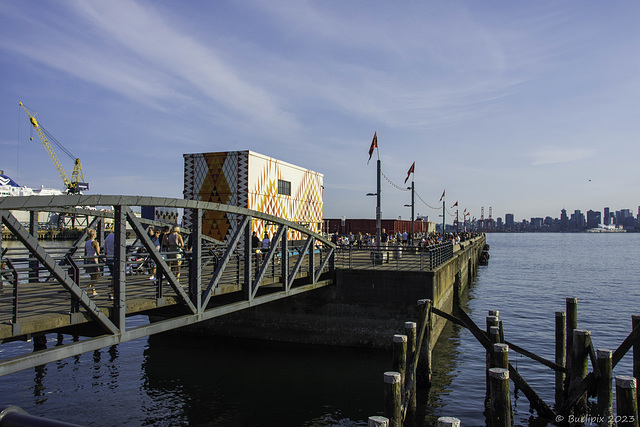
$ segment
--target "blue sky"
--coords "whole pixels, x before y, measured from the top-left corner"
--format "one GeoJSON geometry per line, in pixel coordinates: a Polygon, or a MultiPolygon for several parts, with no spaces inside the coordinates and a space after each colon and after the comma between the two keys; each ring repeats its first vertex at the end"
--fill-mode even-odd
{"type": "MultiPolygon", "coordinates": [[[[382,208],[383,218],[410,218],[410,193],[402,190],[408,169],[415,160],[416,212],[438,222],[439,198],[445,189],[448,212],[455,202],[479,219],[482,206],[496,218],[512,212],[517,220],[560,215],[560,209],[632,209],[635,215],[640,204],[640,2],[627,1],[452,1],[394,2],[372,1],[62,1],[23,1],[0,1],[0,168],[22,185],[62,188],[62,181],[37,138],[31,143],[28,119],[18,102],[37,112],[40,122],[72,153],[81,159],[91,194],[128,194],[183,197],[183,153],[250,149],[324,174],[325,217],[375,218],[375,198],[364,195],[375,190],[376,166],[366,161],[373,134],[377,132],[383,173],[393,185],[383,178],[382,208]]],[[[58,149],[58,156],[68,170],[74,163],[58,149]]]]}

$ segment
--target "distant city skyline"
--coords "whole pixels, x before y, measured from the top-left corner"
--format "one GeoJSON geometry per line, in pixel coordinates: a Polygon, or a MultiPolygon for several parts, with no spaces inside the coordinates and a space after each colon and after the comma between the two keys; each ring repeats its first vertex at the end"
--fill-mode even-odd
{"type": "MultiPolygon", "coordinates": [[[[569,213],[579,211],[586,214],[586,212],[591,211],[595,211],[604,214],[605,209],[608,208],[611,213],[627,210],[632,212],[633,216],[637,218],[640,213],[640,203],[635,209],[631,208],[623,208],[617,209],[610,206],[605,206],[599,209],[591,207],[586,210],[578,209],[560,208],[557,215],[552,215],[552,214],[541,216],[521,217],[519,221],[525,220],[529,220],[532,218],[543,218],[550,217],[554,219],[560,218],[560,215],[563,209],[569,213]]],[[[513,214],[517,222],[519,217],[515,214],[511,212],[507,212],[501,216],[503,218],[508,214],[513,214]]]]}
{"type": "Polygon", "coordinates": [[[589,209],[585,212],[578,209],[571,211],[561,208],[560,217],[553,217],[549,215],[542,217],[532,217],[528,219],[516,220],[514,214],[508,213],[503,216],[478,222],[477,227],[485,231],[581,231],[598,228],[612,227],[632,231],[640,231],[640,205],[635,212],[629,208],[614,210],[607,206],[600,210],[589,209]]]}

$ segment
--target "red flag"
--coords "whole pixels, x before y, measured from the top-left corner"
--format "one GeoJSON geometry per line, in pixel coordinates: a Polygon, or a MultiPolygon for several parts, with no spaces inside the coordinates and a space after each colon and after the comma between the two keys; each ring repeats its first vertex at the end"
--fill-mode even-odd
{"type": "Polygon", "coordinates": [[[453,204],[452,208],[458,206],[458,201],[456,201],[454,205],[453,204]]]}
{"type": "Polygon", "coordinates": [[[439,201],[442,201],[445,196],[445,191],[444,189],[441,197],[439,201]]]}
{"type": "Polygon", "coordinates": [[[368,164],[371,158],[374,151],[374,149],[378,148],[377,137],[377,132],[378,131],[374,132],[374,136],[369,150],[369,159],[367,163],[368,164]]]}
{"type": "Polygon", "coordinates": [[[414,161],[410,168],[407,175],[406,179],[405,179],[404,183],[406,183],[409,178],[409,176],[413,173],[414,173],[415,166],[415,162],[414,161]]]}

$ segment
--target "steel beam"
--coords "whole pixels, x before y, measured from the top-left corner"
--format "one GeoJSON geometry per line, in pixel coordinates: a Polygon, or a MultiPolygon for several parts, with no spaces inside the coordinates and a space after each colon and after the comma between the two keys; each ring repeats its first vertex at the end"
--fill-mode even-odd
{"type": "Polygon", "coordinates": [[[229,241],[225,253],[220,261],[218,266],[203,295],[202,300],[202,306],[206,307],[213,294],[213,291],[217,286],[222,276],[222,274],[230,260],[237,246],[239,241],[247,227],[250,229],[251,220],[251,216],[245,216],[242,220],[235,233],[229,241]]]}
{"type": "Polygon", "coordinates": [[[306,255],[312,243],[311,235],[306,241],[299,253],[297,261],[289,277],[289,282],[293,281],[297,275],[299,270],[306,255]]]}
{"type": "Polygon", "coordinates": [[[126,212],[127,207],[116,205],[114,208],[114,246],[113,273],[116,277],[112,277],[113,295],[114,296],[113,303],[113,317],[114,321],[121,331],[125,331],[126,321],[126,312],[127,308],[126,295],[126,212]]]}
{"type": "Polygon", "coordinates": [[[187,306],[192,313],[197,313],[198,309],[192,302],[187,294],[182,287],[166,262],[162,257],[160,253],[156,250],[155,246],[133,212],[129,207],[124,207],[126,212],[127,219],[137,237],[142,243],[157,266],[161,266],[164,271],[164,275],[172,288],[176,293],[181,301],[187,306]]]}
{"type": "Polygon", "coordinates": [[[253,284],[251,299],[254,298],[266,273],[267,266],[272,262],[275,253],[278,246],[275,242],[279,242],[285,230],[285,225],[280,225],[277,230],[275,235],[272,238],[271,244],[267,253],[266,258],[262,260],[262,264],[253,284]]]}
{"type": "Polygon", "coordinates": [[[203,211],[200,209],[192,209],[192,228],[189,240],[189,243],[191,247],[191,256],[189,264],[189,295],[194,305],[198,307],[198,311],[202,311],[202,306],[201,302],[202,294],[201,290],[202,272],[202,264],[201,260],[202,254],[202,244],[201,240],[203,211]]]}

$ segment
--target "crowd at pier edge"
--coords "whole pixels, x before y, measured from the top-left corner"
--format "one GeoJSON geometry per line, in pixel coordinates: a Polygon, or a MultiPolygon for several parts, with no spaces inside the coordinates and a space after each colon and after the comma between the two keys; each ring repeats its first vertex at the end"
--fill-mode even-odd
{"type": "MultiPolygon", "coordinates": [[[[381,237],[382,246],[415,246],[423,248],[441,243],[451,241],[454,245],[478,236],[483,233],[471,232],[453,232],[442,234],[438,232],[428,233],[416,233],[413,240],[410,232],[387,233],[382,228],[381,237]]],[[[356,234],[351,233],[343,235],[336,233],[330,234],[330,240],[335,244],[342,248],[349,247],[365,248],[376,247],[376,236],[368,233],[360,232],[356,234]]]]}

